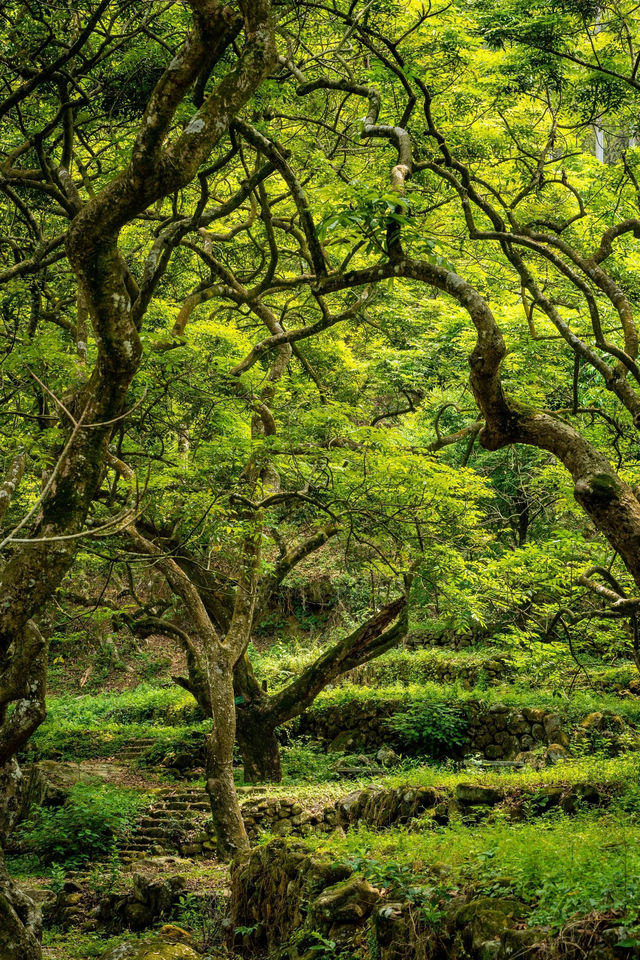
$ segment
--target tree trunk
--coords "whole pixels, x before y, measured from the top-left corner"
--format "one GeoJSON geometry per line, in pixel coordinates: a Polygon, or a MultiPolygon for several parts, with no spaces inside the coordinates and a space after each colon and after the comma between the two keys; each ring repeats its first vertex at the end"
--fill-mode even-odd
{"type": "Polygon", "coordinates": [[[212,729],[205,742],[205,761],[206,789],[209,796],[219,859],[228,860],[240,853],[248,851],[250,846],[242,817],[234,782],[233,757],[236,729],[233,684],[233,673],[231,665],[225,670],[223,664],[217,664],[215,683],[211,683],[212,729]]]}
{"type": "Polygon", "coordinates": [[[0,955],[3,960],[41,960],[42,955],[40,943],[40,912],[33,902],[21,892],[8,874],[3,859],[0,863],[0,955]]]}
{"type": "Polygon", "coordinates": [[[268,721],[261,709],[250,704],[238,706],[237,719],[237,739],[243,761],[245,783],[269,782],[278,782],[282,781],[282,771],[279,744],[275,734],[275,726],[268,721]]]}
{"type": "Polygon", "coordinates": [[[0,770],[0,957],[4,960],[41,960],[41,914],[39,909],[30,898],[21,892],[7,871],[2,850],[8,835],[18,817],[21,808],[23,789],[23,777],[15,758],[11,758],[0,770]]]}

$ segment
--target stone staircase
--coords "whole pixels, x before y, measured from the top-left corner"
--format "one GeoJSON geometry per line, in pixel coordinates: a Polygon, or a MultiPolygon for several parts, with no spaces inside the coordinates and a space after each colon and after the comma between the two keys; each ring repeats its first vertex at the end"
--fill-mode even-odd
{"type": "Polygon", "coordinates": [[[154,800],[139,819],[125,846],[120,851],[121,859],[131,861],[149,854],[178,854],[189,855],[190,851],[189,836],[198,828],[198,822],[207,819],[210,815],[210,804],[203,785],[179,785],[158,791],[154,800]]]}
{"type": "Polygon", "coordinates": [[[150,748],[156,744],[157,740],[153,738],[146,738],[142,737],[135,740],[131,740],[120,747],[117,754],[116,759],[126,763],[130,763],[136,760],[150,748]]]}

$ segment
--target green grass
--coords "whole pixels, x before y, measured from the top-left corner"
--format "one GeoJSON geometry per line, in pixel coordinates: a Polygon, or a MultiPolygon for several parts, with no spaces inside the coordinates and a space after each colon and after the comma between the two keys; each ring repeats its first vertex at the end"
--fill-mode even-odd
{"type": "Polygon", "coordinates": [[[174,684],[162,685],[143,683],[132,689],[119,692],[110,692],[77,696],[70,694],[48,698],[48,723],[70,722],[91,726],[98,720],[116,723],[143,723],[147,725],[177,725],[202,721],[201,713],[191,694],[174,684]]]}
{"type": "Polygon", "coordinates": [[[63,760],[79,760],[92,758],[117,757],[120,748],[143,737],[152,738],[163,753],[183,748],[190,742],[189,737],[194,733],[204,733],[207,724],[195,725],[188,727],[157,727],[151,728],[143,724],[97,724],[91,727],[73,722],[64,722],[59,724],[52,723],[43,725],[32,739],[29,748],[29,759],[53,758],[63,760]]]}
{"type": "Polygon", "coordinates": [[[570,694],[553,691],[533,689],[527,679],[523,678],[520,682],[496,686],[485,689],[477,687],[466,689],[460,684],[450,684],[444,685],[431,682],[403,686],[395,685],[379,688],[347,684],[322,692],[309,711],[319,711],[335,705],[345,705],[351,702],[364,703],[379,703],[381,707],[388,706],[402,708],[413,703],[431,700],[435,702],[461,703],[472,700],[478,700],[489,705],[499,702],[516,708],[537,707],[560,713],[569,720],[577,721],[589,713],[598,711],[619,714],[631,723],[640,725],[640,698],[630,698],[622,699],[614,695],[581,689],[570,694]]]}
{"type": "Polygon", "coordinates": [[[478,895],[491,895],[497,892],[513,895],[532,907],[529,923],[544,923],[557,930],[572,917],[603,910],[619,910],[635,923],[640,912],[640,844],[637,808],[631,814],[621,810],[595,811],[571,817],[556,813],[528,823],[486,822],[471,829],[458,825],[430,830],[395,828],[379,833],[364,827],[323,839],[315,837],[308,841],[310,848],[330,854],[335,861],[349,861],[372,882],[393,887],[399,881],[411,886],[444,887],[452,891],[471,884],[478,895]]]}
{"type": "Polygon", "coordinates": [[[130,932],[110,937],[102,933],[93,933],[74,931],[62,932],[58,930],[45,930],[43,936],[43,945],[51,951],[49,955],[58,960],[92,960],[103,957],[111,949],[125,943],[138,943],[149,937],[149,933],[137,935],[130,932]]]}
{"type": "MultiPolygon", "coordinates": [[[[392,650],[339,679],[336,684],[348,683],[355,678],[368,685],[415,684],[434,679],[435,670],[445,663],[455,672],[465,668],[481,668],[483,663],[504,651],[492,646],[488,646],[471,651],[457,651],[444,648],[427,648],[412,650],[401,648],[392,650]]],[[[326,650],[327,643],[286,641],[276,643],[265,651],[250,650],[251,660],[258,678],[267,681],[269,690],[281,689],[326,650]]]]}

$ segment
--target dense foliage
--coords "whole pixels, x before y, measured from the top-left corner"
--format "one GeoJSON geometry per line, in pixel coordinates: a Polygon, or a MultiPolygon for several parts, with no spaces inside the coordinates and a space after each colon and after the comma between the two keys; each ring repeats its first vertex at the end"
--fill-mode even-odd
{"type": "MultiPolygon", "coordinates": [[[[363,764],[347,751],[335,769],[318,743],[293,742],[309,717],[375,700],[408,770],[418,757],[458,758],[468,741],[472,709],[556,709],[575,726],[588,713],[617,717],[585,727],[573,755],[633,747],[640,662],[640,367],[638,361],[640,147],[638,11],[632,0],[460,0],[439,4],[382,0],[238,0],[23,2],[7,0],[0,16],[0,848],[20,811],[18,761],[111,759],[138,738],[137,772],[185,764],[197,741],[220,858],[249,850],[235,781],[253,781],[339,780],[341,764],[363,764]]],[[[104,854],[132,816],[125,797],[79,789],[60,810],[40,809],[28,830],[34,852],[49,862],[104,854]]],[[[512,889],[553,926],[605,899],[617,914],[618,862],[587,883],[587,852],[568,879],[545,856],[543,873],[504,848],[499,830],[490,843],[512,872],[512,889]]],[[[0,903],[15,922],[15,956],[39,957],[38,934],[0,862],[0,903]]],[[[611,812],[614,837],[637,810],[611,812]]],[[[580,822],[587,851],[593,826],[580,822]]]]}

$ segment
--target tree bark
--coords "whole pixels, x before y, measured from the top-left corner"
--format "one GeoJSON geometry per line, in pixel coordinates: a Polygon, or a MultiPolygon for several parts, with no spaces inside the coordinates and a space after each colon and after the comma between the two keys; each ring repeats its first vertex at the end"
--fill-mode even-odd
{"type": "Polygon", "coordinates": [[[332,680],[354,668],[373,659],[395,646],[406,633],[408,625],[408,608],[406,595],[393,600],[347,636],[333,645],[286,687],[271,697],[261,688],[246,654],[235,667],[235,691],[242,699],[236,709],[238,742],[243,760],[245,782],[269,781],[279,782],[282,778],[279,744],[275,732],[283,723],[300,715],[310,706],[318,695],[332,680]]]}
{"type": "Polygon", "coordinates": [[[280,782],[282,778],[282,769],[279,744],[275,732],[277,726],[269,715],[262,712],[260,708],[244,710],[240,704],[237,709],[237,740],[243,761],[244,779],[246,783],[267,782],[280,782]]]}
{"type": "Polygon", "coordinates": [[[223,859],[229,859],[249,850],[249,844],[234,783],[233,754],[236,731],[232,664],[228,663],[227,669],[220,668],[215,684],[211,684],[212,729],[205,743],[205,763],[206,789],[209,796],[218,854],[223,859]]]}
{"type": "Polygon", "coordinates": [[[31,899],[22,893],[7,872],[2,852],[0,850],[0,955],[3,960],[41,960],[42,955],[40,943],[41,931],[40,912],[31,899]]]}
{"type": "Polygon", "coordinates": [[[42,955],[40,943],[42,927],[40,910],[32,900],[22,893],[7,871],[3,851],[7,837],[17,820],[21,809],[24,786],[23,777],[15,757],[10,757],[0,769],[0,957],[4,960],[40,960],[42,955]]]}

